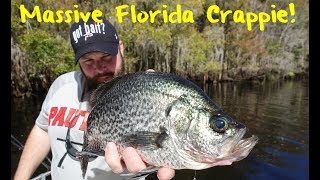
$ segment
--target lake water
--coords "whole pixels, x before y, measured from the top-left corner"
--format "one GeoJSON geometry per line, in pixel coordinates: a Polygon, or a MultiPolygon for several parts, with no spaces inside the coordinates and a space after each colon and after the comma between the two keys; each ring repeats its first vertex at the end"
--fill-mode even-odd
{"type": "MultiPolygon", "coordinates": [[[[196,180],[217,179],[238,179],[257,179],[261,180],[268,179],[305,180],[309,179],[309,84],[308,80],[303,80],[295,81],[280,81],[261,84],[252,82],[212,84],[207,84],[204,89],[214,101],[219,106],[228,114],[235,119],[245,124],[249,129],[249,134],[256,134],[259,138],[259,142],[253,149],[247,158],[228,166],[219,166],[204,170],[197,171],[187,170],[182,170],[176,171],[176,175],[174,179],[181,180],[193,180],[195,175],[196,180]]],[[[38,97],[34,96],[26,99],[12,99],[11,106],[11,124],[12,134],[20,141],[24,143],[40,108],[43,97],[38,97]]],[[[16,168],[21,151],[12,144],[11,153],[11,168],[12,176],[16,168]]],[[[35,175],[46,171],[42,164],[35,175]]],[[[156,179],[156,175],[149,175],[147,179],[156,179]]]]}

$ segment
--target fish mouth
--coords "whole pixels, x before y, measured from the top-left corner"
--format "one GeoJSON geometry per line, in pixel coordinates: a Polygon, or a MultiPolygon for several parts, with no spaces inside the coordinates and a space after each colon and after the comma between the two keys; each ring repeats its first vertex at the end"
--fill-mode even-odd
{"type": "Polygon", "coordinates": [[[185,142],[184,151],[187,152],[184,159],[192,159],[196,165],[193,165],[191,169],[199,170],[209,168],[215,166],[219,166],[230,165],[234,162],[239,161],[247,157],[250,152],[257,143],[258,141],[258,137],[254,135],[248,138],[243,138],[246,132],[246,128],[240,128],[235,135],[231,137],[229,136],[224,137],[221,141],[216,144],[212,152],[208,152],[211,150],[200,150],[196,148],[189,143],[185,142]]]}
{"type": "Polygon", "coordinates": [[[234,147],[229,156],[237,157],[236,161],[238,161],[246,157],[257,143],[259,139],[256,135],[252,135],[251,137],[242,139],[238,141],[238,142],[234,147]]]}
{"type": "Polygon", "coordinates": [[[246,132],[246,128],[242,128],[244,129],[240,129],[238,133],[234,136],[232,137],[228,137],[231,139],[226,139],[224,144],[222,142],[217,150],[218,152],[214,155],[208,155],[208,153],[202,162],[208,164],[208,166],[227,165],[229,165],[236,161],[239,161],[247,157],[250,152],[257,143],[258,141],[258,137],[254,135],[248,138],[243,138],[246,132]]]}
{"type": "Polygon", "coordinates": [[[238,149],[240,149],[245,142],[250,142],[250,138],[245,138],[243,139],[244,136],[247,131],[247,128],[243,128],[239,130],[239,131],[232,139],[228,144],[231,144],[229,145],[225,145],[225,146],[230,149],[229,150],[228,152],[234,152],[238,149]]]}
{"type": "Polygon", "coordinates": [[[232,151],[233,153],[238,151],[242,149],[250,149],[250,150],[252,149],[254,145],[256,145],[259,139],[256,135],[252,135],[251,137],[247,138],[239,139],[238,143],[235,145],[232,151]]]}

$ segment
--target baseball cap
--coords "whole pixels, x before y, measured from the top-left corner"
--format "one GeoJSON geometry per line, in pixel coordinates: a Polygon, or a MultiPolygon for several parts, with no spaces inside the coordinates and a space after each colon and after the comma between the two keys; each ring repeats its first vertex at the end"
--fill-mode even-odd
{"type": "Polygon", "coordinates": [[[77,23],[72,24],[70,31],[71,44],[75,54],[75,64],[77,64],[79,58],[85,54],[90,52],[97,51],[109,54],[113,56],[117,54],[118,50],[119,41],[118,36],[116,30],[112,24],[108,20],[104,19],[101,23],[96,22],[92,19],[89,19],[86,23],[82,19],[77,23]]]}

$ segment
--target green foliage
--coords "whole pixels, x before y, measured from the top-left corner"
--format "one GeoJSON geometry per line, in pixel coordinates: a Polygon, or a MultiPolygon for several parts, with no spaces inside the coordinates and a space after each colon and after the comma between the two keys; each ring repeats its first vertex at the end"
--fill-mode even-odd
{"type": "Polygon", "coordinates": [[[219,64],[219,62],[212,60],[208,62],[201,67],[201,71],[204,72],[216,72],[220,70],[221,70],[221,68],[219,64]]]}
{"type": "Polygon", "coordinates": [[[47,77],[52,78],[69,71],[76,69],[73,63],[74,56],[68,37],[70,24],[64,23],[57,24],[40,23],[31,18],[27,23],[21,23],[19,7],[23,2],[29,10],[36,5],[40,6],[41,10],[49,9],[53,10],[64,9],[74,9],[74,3],[79,5],[79,11],[87,11],[91,9],[98,9],[102,11],[105,18],[109,19],[112,24],[114,24],[125,47],[125,68],[130,72],[151,68],[161,71],[171,71],[178,70],[191,74],[213,72],[226,72],[230,69],[255,69],[279,72],[280,71],[294,73],[308,69],[307,57],[309,48],[308,43],[308,0],[296,0],[290,1],[286,0],[282,2],[246,0],[233,2],[202,0],[197,1],[191,0],[162,0],[158,1],[138,0],[105,1],[101,0],[93,1],[61,1],[35,0],[29,1],[11,0],[11,34],[14,39],[26,52],[32,66],[32,77],[47,77]],[[263,11],[267,12],[271,10],[270,4],[276,4],[278,8],[286,9],[289,2],[296,3],[296,22],[290,25],[278,23],[266,23],[266,28],[263,33],[256,29],[249,32],[244,25],[233,23],[230,19],[225,23],[209,23],[206,18],[206,10],[210,5],[217,4],[222,9],[240,9],[246,11],[263,11]],[[122,23],[118,23],[115,8],[124,4],[136,6],[136,12],[145,11],[165,10],[169,13],[176,10],[176,5],[180,4],[183,10],[192,10],[195,23],[164,23],[162,14],[157,15],[155,22],[135,23],[131,21],[130,8],[127,9],[128,14],[122,23]]]}
{"type": "Polygon", "coordinates": [[[203,63],[206,61],[206,55],[205,53],[208,47],[207,45],[206,39],[203,38],[200,33],[194,32],[193,33],[189,33],[191,34],[188,39],[188,54],[186,54],[185,59],[186,61],[192,63],[190,64],[195,65],[203,63]]]}
{"type": "Polygon", "coordinates": [[[288,73],[289,78],[290,77],[294,77],[295,75],[295,73],[291,71],[289,72],[288,73]]]}
{"type": "Polygon", "coordinates": [[[272,40],[268,41],[267,41],[265,46],[268,53],[268,54],[272,55],[276,55],[280,53],[281,53],[281,45],[278,41],[272,40]]]}
{"type": "Polygon", "coordinates": [[[14,38],[19,34],[21,34],[24,29],[24,27],[22,23],[21,22],[19,12],[19,7],[21,3],[21,0],[12,0],[11,3],[11,34],[14,38]]]}
{"type": "Polygon", "coordinates": [[[19,18],[16,16],[11,16],[11,35],[12,33],[13,37],[16,37],[16,34],[20,34],[23,29],[23,25],[19,22],[21,22],[19,18]]]}
{"type": "Polygon", "coordinates": [[[51,36],[48,32],[38,29],[34,30],[25,34],[20,37],[19,42],[25,49],[28,55],[33,68],[33,74],[30,76],[38,76],[44,74],[48,75],[51,77],[55,77],[61,74],[69,71],[74,69],[73,60],[73,53],[68,42],[63,39],[56,38],[51,36]]]}

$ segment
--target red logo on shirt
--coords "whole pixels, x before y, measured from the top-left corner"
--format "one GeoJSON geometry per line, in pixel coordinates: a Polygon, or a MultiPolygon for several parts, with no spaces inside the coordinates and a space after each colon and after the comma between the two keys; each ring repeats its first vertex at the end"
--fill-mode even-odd
{"type": "Polygon", "coordinates": [[[88,111],[79,110],[71,108],[65,107],[52,107],[48,118],[48,124],[51,126],[63,126],[73,128],[77,123],[80,117],[81,120],[82,118],[81,126],[80,124],[79,130],[84,131],[89,113],[88,111]]]}

